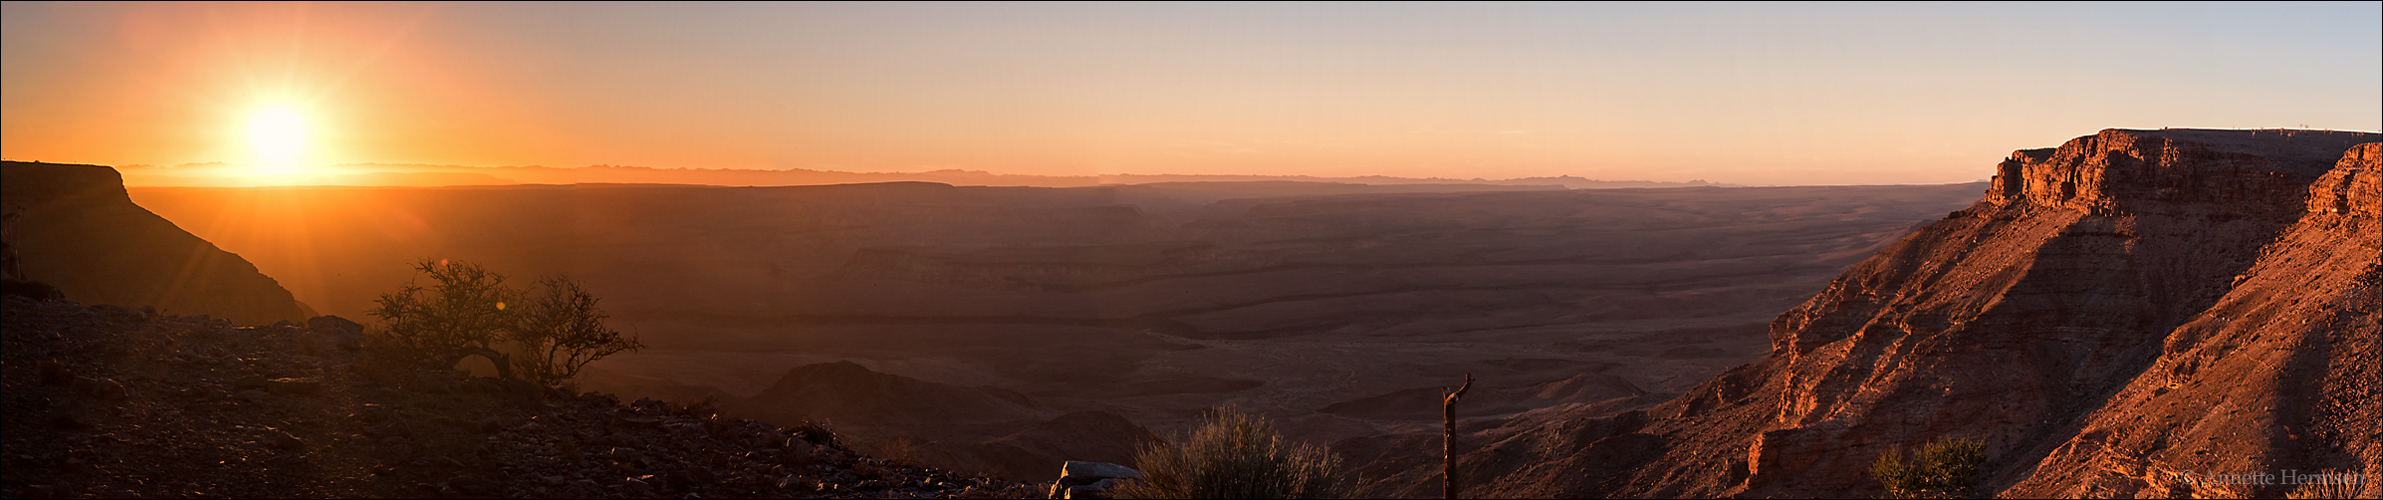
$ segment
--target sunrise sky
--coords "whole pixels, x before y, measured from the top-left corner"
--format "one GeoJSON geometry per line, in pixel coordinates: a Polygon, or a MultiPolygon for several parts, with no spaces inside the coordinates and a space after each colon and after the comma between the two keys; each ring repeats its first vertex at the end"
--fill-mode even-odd
{"type": "Polygon", "coordinates": [[[2104,128],[2383,128],[2383,3],[2144,4],[1075,4],[66,4],[6,2],[0,158],[101,164],[266,163],[286,167],[357,162],[576,167],[588,165],[871,171],[979,170],[1021,174],[1278,174],[1488,178],[1569,175],[1600,179],[1782,184],[1940,183],[1982,180],[2009,150],[2047,146],[2104,128]]]}

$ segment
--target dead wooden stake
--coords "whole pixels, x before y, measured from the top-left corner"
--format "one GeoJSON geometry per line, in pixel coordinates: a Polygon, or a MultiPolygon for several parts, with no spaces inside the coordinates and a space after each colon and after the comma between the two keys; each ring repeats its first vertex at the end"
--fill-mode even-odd
{"type": "Polygon", "coordinates": [[[1454,473],[1456,454],[1453,447],[1456,436],[1454,413],[1454,405],[1470,387],[1474,379],[1467,373],[1463,384],[1453,392],[1444,391],[1444,421],[1446,433],[1444,441],[1444,498],[1451,499],[1457,498],[1457,489],[1454,473]]]}

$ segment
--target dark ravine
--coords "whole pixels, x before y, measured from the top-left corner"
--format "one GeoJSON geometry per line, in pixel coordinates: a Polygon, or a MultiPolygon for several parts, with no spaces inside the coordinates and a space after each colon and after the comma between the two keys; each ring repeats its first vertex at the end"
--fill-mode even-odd
{"type": "MultiPolygon", "coordinates": [[[[1463,462],[1469,495],[1546,497],[1873,496],[1885,493],[1865,470],[1881,452],[1945,435],[1984,441],[1989,459],[1978,494],[2018,497],[2284,495],[2292,484],[2233,488],[2184,480],[2192,475],[2323,471],[2383,473],[2383,416],[2374,404],[2383,364],[2383,263],[2383,147],[2377,134],[2315,131],[2106,130],[2053,149],[2021,150],[2004,162],[1983,200],[1924,228],[1848,270],[1817,296],[1772,323],[1772,353],[1643,412],[1556,407],[1468,425],[1483,430],[1467,436],[1478,449],[1463,462]]],[[[1412,495],[1434,481],[1416,470],[1381,467],[1377,495],[1412,495]]],[[[1396,436],[1345,444],[1351,449],[1401,446],[1396,436]]]]}

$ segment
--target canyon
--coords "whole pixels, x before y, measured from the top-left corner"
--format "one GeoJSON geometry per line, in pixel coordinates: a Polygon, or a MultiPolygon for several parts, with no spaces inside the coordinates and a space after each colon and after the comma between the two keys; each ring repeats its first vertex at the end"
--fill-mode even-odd
{"type": "Polygon", "coordinates": [[[823,418],[872,453],[900,452],[955,469],[1040,476],[1056,453],[1084,453],[1079,459],[1127,462],[1138,435],[1178,433],[1220,404],[1266,413],[1295,439],[1323,443],[1437,425],[1437,389],[1471,374],[1481,380],[1467,415],[1500,415],[1565,404],[1635,407],[1658,402],[1765,352],[1770,317],[1819,291],[1834,274],[1926,221],[1966,205],[1984,185],[1565,190],[1544,186],[1465,186],[1452,191],[1417,192],[1415,186],[1258,182],[1153,184],[1065,188],[955,186],[925,183],[766,187],[598,184],[446,187],[131,188],[135,201],[245,257],[324,313],[359,318],[372,299],[411,279],[410,263],[428,257],[481,263],[521,280],[557,273],[573,275],[602,297],[616,324],[651,347],[592,364],[582,388],[679,402],[713,398],[735,413],[775,422],[823,418]],[[877,394],[836,393],[834,400],[881,411],[828,411],[820,405],[784,403],[763,394],[823,394],[818,378],[876,381],[877,394]],[[952,394],[973,394],[984,411],[923,420],[900,409],[952,394]],[[1045,431],[1063,421],[1104,422],[1100,439],[1060,439],[1045,431]]]}
{"type": "Polygon", "coordinates": [[[1859,496],[1885,493],[1866,472],[1879,454],[1952,435],[1986,445],[1979,495],[2133,497],[2284,495],[2294,484],[2237,485],[2195,480],[2221,474],[2383,470],[2376,388],[2383,375],[2383,145],[2373,133],[2294,130],[2106,130],[2051,148],[2019,150],[1992,167],[1992,182],[1954,185],[1578,189],[1533,185],[1391,185],[1270,181],[1043,187],[958,186],[928,182],[756,187],[625,184],[462,186],[130,187],[103,167],[9,162],[10,243],[30,277],[52,282],[72,299],[137,307],[151,296],[97,295],[93,283],[138,282],[127,290],[207,286],[217,303],[156,306],[173,314],[209,313],[253,324],[323,312],[361,320],[372,299],[412,279],[410,264],[424,258],[478,262],[521,281],[568,273],[602,296],[615,324],[651,347],[592,364],[579,389],[717,408],[779,426],[824,422],[865,453],[1023,481],[1046,481],[1056,460],[1130,461],[1134,445],[1181,433],[1219,405],[1268,415],[1290,439],[1328,444],[1347,460],[1371,497],[1434,496],[1439,488],[1439,393],[1470,376],[1480,380],[1459,406],[1458,481],[1465,496],[1594,497],[1859,496]],[[149,270],[133,281],[93,274],[118,267],[149,270]]]}
{"type": "MultiPolygon", "coordinates": [[[[2375,208],[2383,205],[2379,135],[2349,132],[2112,129],[2049,149],[2020,150],[2006,160],[1982,200],[1910,235],[1849,269],[1820,293],[1772,321],[1770,353],[1656,407],[1617,413],[1588,407],[1553,408],[1480,422],[1468,440],[1480,447],[1460,462],[1469,494],[1488,496],[1857,496],[1885,494],[1866,471],[1887,450],[1954,435],[1982,442],[1988,458],[1975,494],[2017,497],[2279,496],[2300,486],[2283,482],[2243,485],[2203,480],[2218,475],[2348,472],[2371,478],[2382,465],[2374,400],[2383,307],[2383,231],[2375,208]]],[[[1382,482],[1376,494],[1409,495],[1436,486],[1423,469],[1376,468],[1409,479],[1382,482]]],[[[1424,438],[1392,436],[1365,443],[1390,455],[1414,452],[1424,438]]]]}

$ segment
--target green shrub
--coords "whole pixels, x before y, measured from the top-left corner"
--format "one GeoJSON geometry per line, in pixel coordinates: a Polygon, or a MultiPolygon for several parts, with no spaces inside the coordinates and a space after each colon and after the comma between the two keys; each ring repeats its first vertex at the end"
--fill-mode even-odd
{"type": "Polygon", "coordinates": [[[1206,422],[1175,444],[1154,441],[1137,452],[1137,468],[1148,476],[1140,481],[1130,481],[1109,491],[1116,498],[1345,498],[1354,494],[1353,485],[1339,476],[1340,458],[1317,446],[1285,442],[1265,417],[1219,408],[1206,422]]]}
{"type": "Polygon", "coordinates": [[[1973,440],[1957,437],[1944,437],[1931,442],[1916,452],[1908,455],[1899,447],[1882,454],[1871,468],[1871,475],[1883,484],[1893,498],[1960,498],[1968,495],[1985,460],[1983,444],[1973,440]]]}
{"type": "Polygon", "coordinates": [[[539,293],[527,293],[505,286],[505,277],[472,263],[424,259],[415,268],[436,283],[427,289],[411,281],[374,301],[380,306],[369,313],[384,322],[370,341],[375,355],[385,362],[420,368],[449,369],[468,356],[481,356],[491,361],[502,378],[525,380],[550,387],[563,384],[594,360],[623,351],[642,349],[641,343],[605,326],[607,315],[596,307],[599,299],[565,276],[550,277],[539,281],[539,293]]]}

